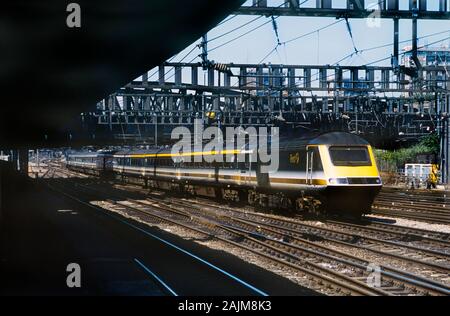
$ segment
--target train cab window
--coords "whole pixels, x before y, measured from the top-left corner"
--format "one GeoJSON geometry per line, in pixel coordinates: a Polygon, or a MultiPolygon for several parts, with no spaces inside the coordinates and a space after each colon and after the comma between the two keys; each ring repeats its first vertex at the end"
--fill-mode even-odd
{"type": "Polygon", "coordinates": [[[335,166],[371,166],[370,156],[368,152],[367,147],[361,146],[350,147],[346,146],[333,146],[329,148],[330,156],[332,161],[335,166]]]}
{"type": "MultiPolygon", "coordinates": [[[[317,147],[313,147],[312,149],[313,153],[313,171],[323,171],[323,167],[321,158],[320,153],[317,147]]],[[[305,168],[306,166],[306,157],[305,159],[305,168]]],[[[310,151],[309,149],[308,151],[310,151]]]]}
{"type": "Polygon", "coordinates": [[[313,169],[315,171],[323,171],[323,167],[319,151],[316,149],[314,154],[313,169]]]}

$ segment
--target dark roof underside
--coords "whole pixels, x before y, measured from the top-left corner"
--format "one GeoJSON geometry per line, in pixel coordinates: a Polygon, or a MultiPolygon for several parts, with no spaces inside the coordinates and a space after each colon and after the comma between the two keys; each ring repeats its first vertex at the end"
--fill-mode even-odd
{"type": "MultiPolygon", "coordinates": [[[[70,28],[65,24],[69,13],[65,9],[71,1],[50,0],[15,0],[2,3],[0,11],[0,41],[2,49],[0,63],[0,81],[2,94],[0,122],[0,148],[25,148],[58,146],[70,144],[85,133],[85,127],[81,126],[80,112],[93,112],[97,102],[183,49],[199,38],[242,4],[243,0],[87,0],[73,1],[81,6],[81,28],[70,28]]],[[[99,139],[90,135],[90,139],[83,140],[86,145],[99,139]]]]}

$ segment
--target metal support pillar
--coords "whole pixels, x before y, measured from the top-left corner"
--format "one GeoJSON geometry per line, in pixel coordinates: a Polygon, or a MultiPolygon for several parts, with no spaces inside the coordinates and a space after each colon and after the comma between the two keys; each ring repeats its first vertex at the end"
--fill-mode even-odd
{"type": "Polygon", "coordinates": [[[11,160],[13,168],[13,170],[19,170],[19,163],[18,165],[19,157],[18,150],[12,150],[11,153],[11,160]]]}
{"type": "Polygon", "coordinates": [[[399,66],[399,20],[400,19],[396,18],[394,20],[394,49],[393,53],[392,66],[394,69],[395,70],[397,70],[399,66]]]}
{"type": "MultiPolygon", "coordinates": [[[[417,31],[418,25],[417,21],[418,13],[418,0],[411,0],[410,2],[410,6],[412,6],[412,58],[414,62],[415,66],[417,70],[417,76],[421,73],[420,68],[421,68],[421,64],[418,58],[418,46],[417,31]]],[[[413,87],[416,87],[418,83],[418,78],[413,78],[413,87]]]]}
{"type": "Polygon", "coordinates": [[[294,8],[298,8],[300,7],[300,3],[299,0],[288,0],[290,1],[286,1],[284,5],[285,7],[294,8]]]}
{"type": "Polygon", "coordinates": [[[414,62],[416,62],[417,58],[417,7],[415,7],[411,10],[413,10],[412,29],[412,54],[414,62]]]}
{"type": "Polygon", "coordinates": [[[158,121],[156,112],[154,118],[153,116],[154,130],[154,141],[156,147],[158,144],[158,121]]]}
{"type": "Polygon", "coordinates": [[[388,10],[393,10],[398,11],[399,9],[399,1],[397,0],[388,0],[386,1],[385,2],[385,9],[388,10]]]}
{"type": "Polygon", "coordinates": [[[447,10],[447,0],[439,0],[439,11],[442,12],[446,12],[447,10]]]}
{"type": "Polygon", "coordinates": [[[194,85],[198,85],[198,70],[197,66],[192,66],[191,69],[191,84],[194,85]]]}
{"type": "Polygon", "coordinates": [[[331,9],[332,7],[332,0],[316,0],[316,8],[324,8],[324,9],[326,8],[331,9]]]}
{"type": "Polygon", "coordinates": [[[365,1],[363,0],[347,0],[347,9],[354,10],[364,10],[365,8],[365,1]]]}
{"type": "Polygon", "coordinates": [[[441,113],[446,113],[447,117],[443,118],[441,122],[442,127],[441,142],[441,173],[442,183],[446,184],[450,184],[450,179],[449,175],[450,167],[449,151],[450,147],[450,125],[448,119],[448,115],[450,108],[449,96],[448,94],[441,98],[438,97],[438,101],[441,105],[441,113]]]}
{"type": "Polygon", "coordinates": [[[142,76],[142,80],[144,84],[148,84],[148,72],[145,72],[142,76]]]}
{"type": "Polygon", "coordinates": [[[267,7],[267,0],[253,0],[252,5],[256,7],[267,7]]]}
{"type": "MultiPolygon", "coordinates": [[[[450,125],[447,116],[446,123],[446,127],[445,125],[446,131],[446,140],[445,144],[446,162],[447,162],[445,167],[446,169],[446,184],[449,184],[450,180],[449,176],[450,166],[450,161],[449,157],[450,151],[450,125]]],[[[443,101],[445,105],[445,110],[448,115],[450,108],[450,94],[446,94],[444,99],[443,101]]]]}
{"type": "Polygon", "coordinates": [[[165,67],[162,65],[161,64],[158,68],[158,80],[160,85],[164,85],[165,83],[165,67]]]}
{"type": "Polygon", "coordinates": [[[175,67],[175,84],[177,85],[181,85],[182,83],[182,70],[180,66],[176,66],[178,67],[175,67]]]}
{"type": "Polygon", "coordinates": [[[28,174],[28,170],[29,154],[28,149],[20,149],[18,150],[19,168],[19,172],[27,175],[28,174]]]}
{"type": "MultiPolygon", "coordinates": [[[[427,11],[427,0],[416,0],[416,4],[415,4],[419,11],[427,11]]],[[[414,0],[411,1],[414,2],[414,0]]]]}
{"type": "Polygon", "coordinates": [[[203,70],[207,70],[208,68],[208,50],[207,45],[208,41],[207,38],[207,34],[206,34],[202,36],[202,41],[200,45],[202,49],[202,52],[200,56],[202,60],[202,64],[203,70]]]}

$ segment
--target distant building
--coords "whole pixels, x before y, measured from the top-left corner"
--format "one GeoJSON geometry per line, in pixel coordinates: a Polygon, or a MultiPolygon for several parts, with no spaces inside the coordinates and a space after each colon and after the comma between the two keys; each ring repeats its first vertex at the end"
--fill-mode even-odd
{"type": "MultiPolygon", "coordinates": [[[[424,46],[419,48],[417,54],[419,60],[422,66],[446,66],[450,65],[450,48],[445,46],[443,47],[428,47],[424,46]]],[[[415,65],[412,61],[412,52],[409,51],[413,48],[410,46],[405,46],[402,51],[405,53],[401,56],[400,65],[407,67],[411,67],[415,65]]]]}
{"type": "MultiPolygon", "coordinates": [[[[443,47],[428,47],[424,46],[419,48],[417,54],[418,59],[420,62],[422,67],[429,66],[437,66],[446,67],[450,65],[450,48],[445,46],[443,47]]],[[[445,88],[446,73],[448,72],[448,67],[447,70],[438,71],[435,73],[435,77],[424,78],[428,80],[427,86],[431,87],[436,87],[445,88]]],[[[400,66],[411,67],[415,67],[412,57],[411,46],[403,47],[403,54],[400,60],[400,66]]],[[[410,88],[410,85],[405,86],[410,88]]]]}

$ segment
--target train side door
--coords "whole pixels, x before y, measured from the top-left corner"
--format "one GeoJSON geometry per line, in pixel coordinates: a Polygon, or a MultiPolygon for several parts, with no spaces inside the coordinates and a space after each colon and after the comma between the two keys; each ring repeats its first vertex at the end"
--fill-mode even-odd
{"type": "Polygon", "coordinates": [[[257,162],[255,165],[255,171],[257,182],[258,187],[264,188],[268,188],[270,186],[269,181],[269,173],[265,172],[261,172],[261,168],[262,164],[263,164],[259,158],[259,154],[258,156],[257,162]]]}
{"type": "Polygon", "coordinates": [[[249,153],[244,153],[240,159],[244,161],[239,161],[238,155],[236,158],[238,162],[237,163],[239,170],[239,185],[247,185],[250,183],[251,171],[251,164],[249,160],[250,158],[248,154],[249,153]]]}
{"type": "Polygon", "coordinates": [[[314,147],[307,147],[306,156],[306,184],[308,185],[312,185],[313,172],[314,160],[315,159],[314,154],[314,147]]]}

